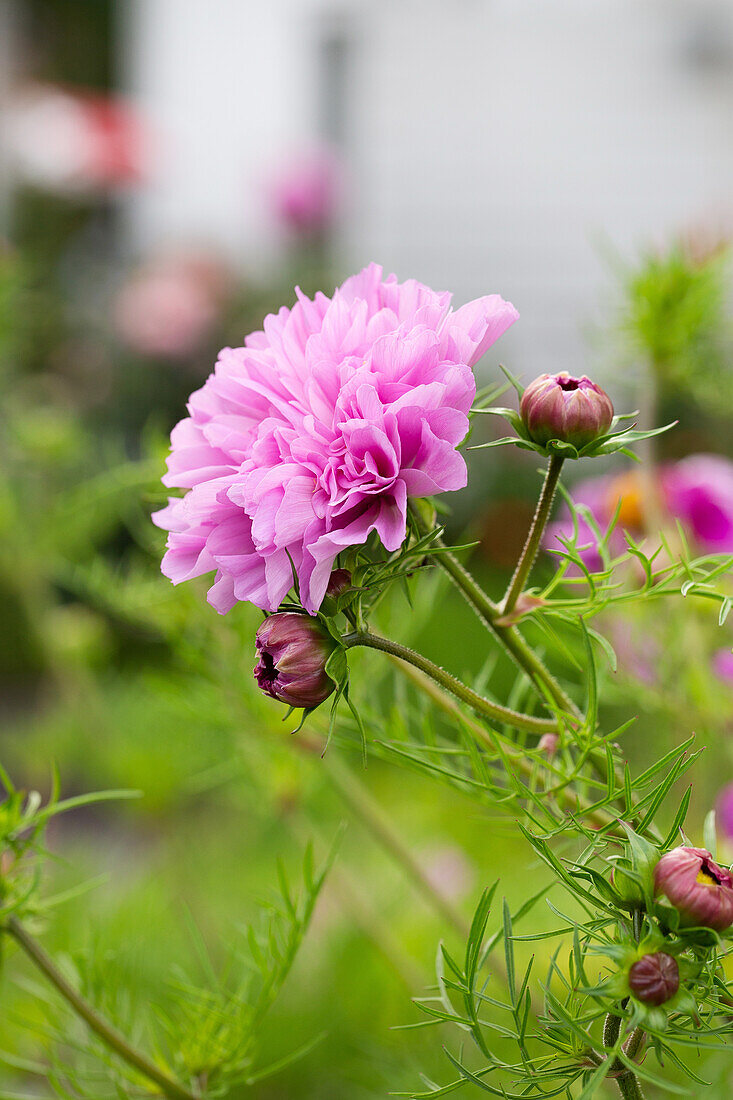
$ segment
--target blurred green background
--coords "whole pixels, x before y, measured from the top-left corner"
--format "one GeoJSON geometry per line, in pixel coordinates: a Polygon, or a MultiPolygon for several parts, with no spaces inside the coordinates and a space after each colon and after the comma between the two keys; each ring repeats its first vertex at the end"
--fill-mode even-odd
{"type": "MultiPolygon", "coordinates": [[[[270,310],[292,301],[294,285],[328,291],[348,273],[334,210],[319,211],[308,224],[293,222],[274,260],[259,275],[183,238],[163,252],[132,247],[125,237],[115,177],[70,184],[60,169],[52,178],[18,172],[5,192],[6,239],[0,242],[0,466],[0,666],[2,762],[18,786],[47,793],[57,767],[64,795],[129,787],[139,798],[93,806],[53,821],[42,890],[50,895],[89,880],[93,887],[58,907],[44,927],[44,942],[129,1019],[174,1000],[178,969],[196,969],[195,926],[221,962],[236,928],[253,919],[277,888],[277,858],[295,873],[309,840],[323,860],[345,821],[347,827],[307,938],[265,1035],[262,1065],[322,1034],[322,1041],[303,1059],[242,1096],[359,1100],[417,1087],[420,1072],[439,1082],[449,1077],[438,1030],[394,1031],[418,1018],[409,1001],[431,984],[438,939],[457,945],[483,887],[497,876],[513,905],[537,887],[537,874],[509,816],[434,778],[409,770],[377,745],[392,739],[401,721],[419,721],[419,701],[377,654],[355,654],[352,693],[369,720],[368,739],[376,748],[364,773],[353,729],[339,729],[324,759],[322,723],[293,736],[276,703],[257,695],[251,676],[257,610],[242,605],[221,620],[206,603],[204,581],[173,589],[158,571],[164,540],[148,517],[164,498],[160,483],[170,430],[225,343],[239,343],[270,310]],[[456,916],[451,925],[395,858],[384,833],[403,846],[456,916]],[[369,827],[357,798],[367,799],[369,827]]],[[[596,365],[619,407],[636,399],[647,422],[680,421],[658,446],[657,463],[704,451],[733,457],[728,249],[715,224],[691,236],[682,224],[665,241],[608,263],[613,293],[585,343],[588,370],[596,365]]],[[[599,625],[619,652],[619,671],[603,671],[603,720],[610,728],[638,715],[623,744],[636,768],[695,732],[706,751],[697,769],[690,822],[700,823],[731,776],[732,682],[713,658],[731,646],[730,623],[719,629],[707,606],[677,601],[607,615],[599,625]]],[[[470,489],[453,502],[448,534],[459,541],[479,539],[472,562],[491,592],[500,593],[521,546],[539,483],[533,458],[499,450],[472,455],[470,489]]],[[[116,83],[114,4],[45,1],[14,6],[27,50],[24,78],[108,96],[116,83]]],[[[39,1000],[37,979],[15,955],[4,960],[0,1083],[2,1095],[65,1096],[62,1072],[55,1086],[38,1073],[60,1049],[44,1023],[55,1004],[39,1000]]],[[[486,636],[472,612],[436,579],[425,576],[411,605],[395,591],[382,625],[459,675],[479,676],[489,655],[486,636]]],[[[552,658],[573,683],[583,677],[562,652],[552,658]]],[[[499,662],[491,686],[500,695],[513,673],[499,662]]],[[[482,382],[498,380],[498,350],[482,366],[482,382]]],[[[727,1096],[725,1066],[706,1069],[727,1096]]],[[[525,380],[546,365],[523,362],[525,380]]],[[[588,322],[580,306],[571,323],[579,330],[588,322]]],[[[494,430],[482,419],[473,443],[494,430]]]]}

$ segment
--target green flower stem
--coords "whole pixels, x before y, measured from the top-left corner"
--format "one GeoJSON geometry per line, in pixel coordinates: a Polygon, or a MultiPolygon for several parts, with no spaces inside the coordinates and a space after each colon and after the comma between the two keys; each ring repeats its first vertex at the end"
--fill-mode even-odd
{"type": "Polygon", "coordinates": [[[355,631],[341,639],[347,649],[362,646],[382,651],[418,668],[443,688],[450,692],[469,706],[476,712],[491,721],[509,725],[515,728],[538,734],[558,732],[557,721],[529,716],[492,702],[474,691],[457,678],[417,652],[401,644],[366,631],[355,631]]]}
{"type": "Polygon", "coordinates": [[[461,937],[468,939],[470,926],[448,899],[434,887],[425,871],[396,831],[391,827],[366,789],[349,770],[328,754],[324,759],[331,781],[352,812],[385,850],[436,912],[449,923],[461,937]]]}
{"type": "MultiPolygon", "coordinates": [[[[434,544],[441,552],[430,556],[435,564],[439,565],[448,575],[511,658],[527,675],[542,699],[550,698],[557,707],[576,718],[581,718],[579,710],[529,645],[515,626],[499,625],[497,621],[501,618],[501,609],[490,598],[469,572],[450,551],[445,550],[442,540],[436,539],[434,544]]],[[[412,512],[421,535],[429,534],[431,529],[418,509],[414,507],[412,512]]]]}
{"type": "MultiPolygon", "coordinates": [[[[411,667],[402,665],[404,673],[411,680],[445,713],[463,724],[468,731],[479,741],[490,748],[496,748],[488,731],[460,708],[458,704],[422,672],[411,667]]],[[[609,826],[617,823],[618,817],[602,809],[591,810],[588,802],[572,791],[563,789],[553,792],[553,797],[565,808],[571,812],[580,814],[597,828],[606,830],[606,835],[615,839],[625,839],[625,835],[620,829],[616,832],[609,830],[609,826]]],[[[509,751],[505,748],[504,753],[511,762],[525,777],[532,778],[535,773],[535,766],[523,753],[509,751]]]]}
{"type": "Polygon", "coordinates": [[[543,486],[525,544],[502,604],[502,614],[507,615],[513,611],[522,592],[535,561],[549,516],[564,459],[560,455],[551,455],[543,486]]]}
{"type": "MultiPolygon", "coordinates": [[[[615,1079],[620,1093],[624,1100],[645,1100],[637,1076],[616,1058],[611,1068],[612,1073],[618,1073],[615,1079]]],[[[618,1041],[622,1021],[622,1017],[609,1012],[604,1023],[603,1040],[604,1047],[609,1048],[615,1047],[618,1041]]],[[[624,1054],[631,1060],[641,1049],[645,1034],[642,1028],[636,1028],[624,1047],[624,1054]]]]}
{"type": "Polygon", "coordinates": [[[616,1081],[619,1091],[624,1100],[644,1100],[644,1095],[641,1089],[638,1079],[634,1073],[629,1071],[622,1076],[617,1078],[616,1081]]]}
{"type": "Polygon", "coordinates": [[[96,1011],[66,979],[46,952],[15,917],[10,917],[4,927],[6,932],[11,935],[31,960],[67,1002],[75,1012],[104,1043],[107,1047],[158,1087],[163,1095],[171,1100],[196,1100],[196,1095],[189,1090],[129,1044],[125,1037],[108,1021],[96,1011]]]}

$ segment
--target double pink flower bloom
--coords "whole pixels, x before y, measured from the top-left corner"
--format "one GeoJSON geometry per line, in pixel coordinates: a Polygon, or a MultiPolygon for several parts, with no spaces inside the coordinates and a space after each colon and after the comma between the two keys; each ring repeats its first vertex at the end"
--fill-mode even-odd
{"type": "Polygon", "coordinates": [[[175,583],[217,570],[208,600],[223,614],[241,600],[274,612],[293,584],[293,567],[297,574],[303,606],[312,614],[320,607],[336,557],[345,548],[363,544],[374,531],[388,551],[396,551],[405,539],[407,499],[463,488],[466,482],[466,464],[456,448],[468,432],[468,413],[476,391],[472,366],[519,315],[513,306],[497,295],[480,298],[452,312],[449,294],[435,292],[414,280],[400,284],[374,263],[344,283],[330,299],[321,293],[312,301],[299,292],[296,306],[265,318],[264,331],[247,336],[244,348],[222,350],[214,373],[189,401],[189,416],[174,428],[165,485],[188,490],[154,515],[155,522],[170,532],[162,571],[175,583]]]}

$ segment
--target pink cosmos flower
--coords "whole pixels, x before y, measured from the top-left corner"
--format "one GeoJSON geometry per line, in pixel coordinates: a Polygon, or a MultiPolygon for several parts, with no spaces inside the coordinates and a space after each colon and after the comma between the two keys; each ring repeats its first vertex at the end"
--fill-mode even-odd
{"type": "MultiPolygon", "coordinates": [[[[722,456],[700,453],[660,468],[657,488],[660,498],[659,504],[668,519],[680,519],[701,551],[713,553],[733,553],[733,462],[722,456]]],[[[611,536],[609,547],[612,553],[621,553],[625,545],[623,531],[627,530],[636,536],[644,534],[643,487],[638,472],[630,471],[621,475],[604,476],[579,482],[573,489],[574,502],[587,506],[603,534],[620,502],[618,523],[611,536]]],[[[587,566],[594,570],[602,568],[596,537],[589,524],[579,519],[578,549],[587,566]]],[[[545,546],[550,549],[560,548],[559,538],[572,538],[573,525],[568,515],[547,527],[545,546]]]]}
{"type": "Polygon", "coordinates": [[[384,279],[381,267],[373,263],[328,296],[319,293],[312,302],[299,291],[297,304],[265,319],[263,330],[247,337],[243,348],[222,350],[214,373],[188,403],[189,416],[175,426],[165,485],[189,490],[153,516],[154,522],[170,532],[162,571],[175,583],[217,570],[208,599],[222,615],[242,600],[274,612],[293,584],[293,566],[297,573],[302,604],[312,614],[320,607],[338,552],[363,543],[375,531],[387,551],[396,551],[405,539],[407,499],[463,488],[467,466],[456,448],[466,434],[475,387],[472,366],[519,315],[513,306],[497,295],[480,298],[452,312],[448,293],[438,293],[413,280],[400,284],[393,274],[384,279]]]}

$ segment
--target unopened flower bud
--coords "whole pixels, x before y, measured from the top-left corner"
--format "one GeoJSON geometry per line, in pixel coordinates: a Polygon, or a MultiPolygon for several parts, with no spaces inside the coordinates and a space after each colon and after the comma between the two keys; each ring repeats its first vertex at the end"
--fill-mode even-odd
{"type": "Polygon", "coordinates": [[[707,850],[680,846],[662,856],[655,868],[655,892],[664,896],[679,912],[682,926],[698,926],[723,931],[733,924],[733,874],[716,864],[707,850]]]}
{"type": "Polygon", "coordinates": [[[605,391],[585,376],[577,378],[563,372],[556,375],[542,374],[525,388],[520,405],[520,414],[530,437],[537,444],[545,447],[552,439],[569,443],[579,449],[606,433],[611,425],[613,417],[613,405],[605,391]]]}
{"type": "Polygon", "coordinates": [[[554,733],[547,733],[542,735],[537,745],[538,751],[544,752],[550,760],[553,758],[557,750],[559,743],[559,736],[554,733]]]}
{"type": "Polygon", "coordinates": [[[646,1005],[659,1006],[671,999],[678,992],[680,981],[678,964],[674,957],[663,952],[655,952],[643,956],[632,965],[629,972],[629,987],[634,997],[646,1005]]]}
{"type": "Polygon", "coordinates": [[[341,609],[339,605],[339,597],[352,588],[352,580],[351,573],[345,569],[336,569],[331,573],[325,595],[320,608],[321,613],[327,616],[335,616],[341,609]]]}
{"type": "Polygon", "coordinates": [[[336,599],[351,587],[352,582],[351,573],[345,569],[336,569],[331,573],[326,591],[326,596],[331,598],[336,599]]]}
{"type": "Polygon", "coordinates": [[[258,662],[254,669],[255,680],[263,692],[292,707],[311,708],[318,706],[334,691],[335,684],[325,671],[326,664],[335,647],[335,642],[323,629],[317,619],[296,612],[285,612],[268,616],[258,629],[256,639],[258,662]]]}

